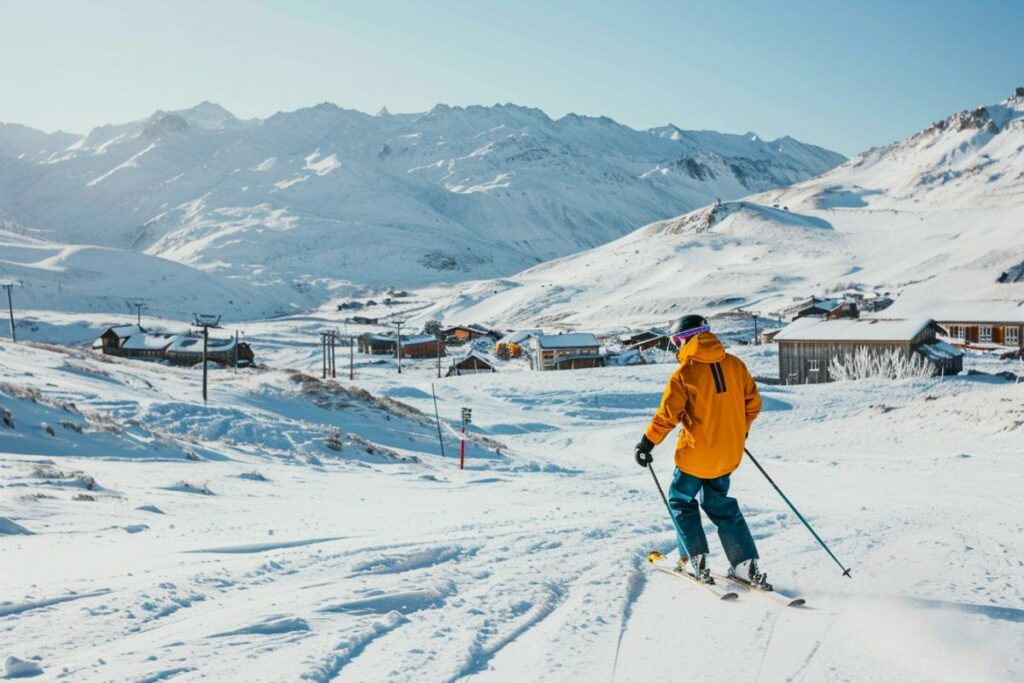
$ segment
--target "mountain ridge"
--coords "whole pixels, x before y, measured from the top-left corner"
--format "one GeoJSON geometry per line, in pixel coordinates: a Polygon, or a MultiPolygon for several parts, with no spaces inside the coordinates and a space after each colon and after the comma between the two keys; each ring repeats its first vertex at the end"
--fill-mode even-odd
{"type": "Polygon", "coordinates": [[[845,160],[841,155],[785,137],[766,142],[755,136],[684,130],[672,125],[677,139],[630,128],[611,119],[568,114],[555,120],[539,109],[514,104],[454,106],[439,104],[421,113],[373,115],[327,103],[246,121],[208,100],[188,109],[156,112],[142,120],[97,127],[64,146],[54,144],[24,157],[0,159],[0,219],[50,231],[58,241],[129,248],[258,285],[332,288],[422,284],[509,275],[530,265],[602,244],[639,225],[697,207],[719,197],[728,199],[809,178],[845,160]]]}

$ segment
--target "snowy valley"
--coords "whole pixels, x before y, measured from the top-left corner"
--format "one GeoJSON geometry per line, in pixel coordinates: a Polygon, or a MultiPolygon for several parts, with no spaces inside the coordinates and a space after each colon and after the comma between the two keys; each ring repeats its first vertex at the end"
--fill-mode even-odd
{"type": "MultiPolygon", "coordinates": [[[[245,121],[210,103],[76,136],[0,126],[0,280],[13,280],[18,342],[0,340],[0,676],[66,681],[645,681],[679,679],[682,662],[703,674],[715,652],[714,681],[1017,681],[1024,678],[1024,524],[1019,493],[1024,485],[1024,364],[968,350],[964,374],[923,379],[872,379],[792,386],[780,383],[778,345],[752,345],[747,311],[773,314],[814,293],[887,290],[897,300],[885,315],[935,316],[936,306],[968,299],[1014,306],[1023,301],[1024,89],[999,104],[956,114],[903,141],[849,159],[794,141],[662,128],[638,132],[604,118],[550,117],[524,107],[436,107],[428,113],[367,115],[327,105],[245,121]],[[607,347],[624,331],[658,325],[693,309],[712,315],[711,326],[758,379],[765,407],[749,433],[749,447],[853,572],[845,579],[749,461],[731,477],[774,585],[807,598],[806,608],[783,608],[748,590],[726,603],[645,565],[648,551],[674,552],[676,535],[648,472],[635,466],[632,453],[676,364],[672,352],[651,353],[643,364],[537,372],[524,357],[497,359],[486,336],[435,361],[337,348],[338,378],[322,377],[321,332],[335,329],[348,344],[358,335],[421,330],[427,322],[595,331],[607,347]],[[135,323],[134,302],[147,329],[181,331],[195,312],[225,313],[224,335],[239,334],[255,350],[257,368],[208,367],[210,400],[201,398],[201,369],[101,353],[92,343],[106,327],[135,323]],[[441,371],[472,348],[496,363],[497,372],[441,377],[441,371]],[[472,408],[463,470],[458,459],[463,408],[472,408]]],[[[664,485],[672,475],[672,437],[654,450],[654,470],[664,485]]],[[[709,524],[713,569],[724,573],[726,562],[709,524]]]]}

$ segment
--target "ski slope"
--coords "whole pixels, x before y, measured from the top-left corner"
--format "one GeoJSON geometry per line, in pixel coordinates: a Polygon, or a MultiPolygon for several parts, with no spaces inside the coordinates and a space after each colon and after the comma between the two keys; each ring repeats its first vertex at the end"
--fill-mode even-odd
{"type": "MultiPolygon", "coordinates": [[[[259,371],[213,370],[209,406],[199,402],[198,372],[52,347],[0,342],[0,407],[9,410],[14,427],[0,426],[0,544],[3,554],[0,655],[35,663],[47,678],[74,680],[330,680],[645,681],[676,677],[684,662],[714,680],[1018,680],[1024,673],[1024,590],[1016,579],[1024,546],[1020,515],[1012,514],[1022,483],[1018,459],[1024,418],[1020,385],[984,375],[912,382],[865,382],[762,388],[766,409],[751,431],[750,447],[854,573],[845,580],[756,471],[745,463],[733,479],[773,583],[807,596],[809,609],[785,609],[749,594],[728,605],[644,565],[646,552],[673,548],[673,532],[648,475],[632,462],[632,447],[654,410],[671,364],[536,374],[514,360],[495,373],[437,380],[433,361],[406,360],[401,377],[387,358],[356,355],[356,381],[320,382],[315,331],[338,320],[325,312],[245,325],[245,333],[269,368],[259,371]],[[466,471],[455,466],[457,415],[463,405],[474,408],[466,471]],[[430,385],[436,392],[448,457],[439,455],[430,385]],[[336,433],[342,450],[326,445],[336,433]]],[[[756,375],[770,373],[777,362],[770,347],[735,347],[756,375]]],[[[667,482],[672,461],[665,446],[655,449],[656,472],[667,482]]],[[[968,367],[1017,369],[970,356],[968,367]]],[[[726,569],[712,536],[714,569],[726,569]]]]}
{"type": "MultiPolygon", "coordinates": [[[[172,261],[127,250],[76,244],[55,243],[28,232],[17,232],[0,228],[0,281],[16,283],[13,294],[21,319],[23,310],[92,313],[124,313],[135,310],[134,303],[142,302],[149,314],[189,321],[194,312],[216,311],[225,314],[225,322],[277,315],[294,311],[297,304],[309,302],[302,293],[284,288],[260,288],[192,268],[172,261]]],[[[32,322],[22,319],[27,335],[32,336],[32,322]]]]}

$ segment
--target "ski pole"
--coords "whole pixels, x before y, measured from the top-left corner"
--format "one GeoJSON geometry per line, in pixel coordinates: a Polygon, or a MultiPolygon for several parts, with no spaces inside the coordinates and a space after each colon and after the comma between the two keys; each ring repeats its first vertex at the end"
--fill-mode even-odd
{"type": "Polygon", "coordinates": [[[653,478],[659,493],[665,505],[674,526],[680,546],[686,556],[688,566],[693,567],[690,554],[686,546],[682,531],[674,515],[654,470],[653,461],[647,464],[653,478]]]}
{"type": "Polygon", "coordinates": [[[848,578],[852,578],[850,569],[845,567],[835,556],[824,541],[819,536],[779,487],[772,479],[748,449],[744,448],[746,454],[774,488],[793,512],[810,532],[817,541],[828,554],[843,571],[843,575],[848,578]]]}

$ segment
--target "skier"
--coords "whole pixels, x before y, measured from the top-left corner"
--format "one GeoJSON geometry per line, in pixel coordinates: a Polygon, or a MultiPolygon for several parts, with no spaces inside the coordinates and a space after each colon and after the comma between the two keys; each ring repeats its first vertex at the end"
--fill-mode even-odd
{"type": "Polygon", "coordinates": [[[636,463],[646,468],[654,461],[651,452],[677,425],[681,426],[674,457],[676,467],[669,491],[669,505],[681,531],[679,570],[687,571],[687,558],[692,564],[690,573],[706,583],[714,583],[705,562],[708,548],[697,500],[700,491],[700,505],[717,528],[721,542],[731,566],[729,575],[767,590],[772,589],[758,563],[759,556],[752,535],[735,498],[728,496],[730,475],[740,464],[750,426],[760,412],[761,399],[754,381],[742,360],[726,352],[705,318],[699,315],[686,315],[673,325],[671,339],[678,349],[678,366],[668,381],[660,406],[635,449],[636,463]]]}

